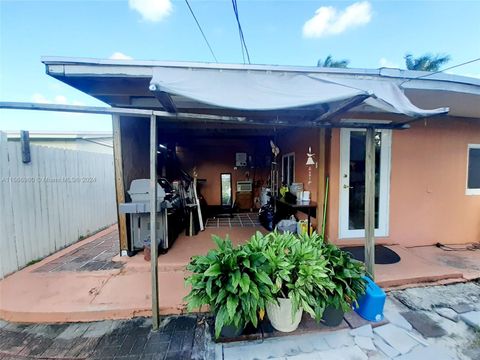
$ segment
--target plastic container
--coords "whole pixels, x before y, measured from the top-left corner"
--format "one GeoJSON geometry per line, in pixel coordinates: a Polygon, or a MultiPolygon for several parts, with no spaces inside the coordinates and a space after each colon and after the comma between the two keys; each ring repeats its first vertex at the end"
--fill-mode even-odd
{"type": "Polygon", "coordinates": [[[344,312],[342,309],[338,309],[332,306],[327,306],[323,313],[322,320],[323,324],[330,327],[335,327],[340,325],[342,321],[344,316],[344,312]]]}
{"type": "Polygon", "coordinates": [[[295,195],[297,196],[298,191],[299,192],[303,192],[303,183],[292,183],[289,188],[290,192],[295,195]]]}
{"type": "Polygon", "coordinates": [[[263,187],[261,190],[260,201],[261,206],[264,206],[268,204],[269,203],[270,197],[269,193],[272,191],[268,188],[263,187]]]}
{"type": "Polygon", "coordinates": [[[297,222],[293,216],[289,219],[281,220],[277,225],[276,227],[278,231],[282,233],[286,232],[290,232],[295,234],[297,231],[297,222]]]}
{"type": "Polygon", "coordinates": [[[386,296],[385,292],[376,284],[368,277],[364,277],[367,283],[366,292],[363,296],[358,299],[358,306],[354,310],[363,318],[369,321],[376,322],[383,320],[384,317],[383,312],[386,296]]]}
{"type": "MultiPolygon", "coordinates": [[[[299,235],[303,235],[307,233],[308,225],[308,221],[306,220],[299,220],[297,224],[297,234],[299,235]]],[[[310,234],[314,233],[313,232],[313,227],[314,226],[310,225],[310,234]]]]}
{"type": "Polygon", "coordinates": [[[302,194],[302,198],[300,199],[304,202],[309,202],[310,200],[310,191],[303,191],[302,194]]]}
{"type": "Polygon", "coordinates": [[[151,259],[151,246],[150,237],[148,237],[148,238],[144,240],[144,260],[146,261],[150,261],[151,259]]]}
{"type": "Polygon", "coordinates": [[[302,317],[303,309],[299,309],[292,315],[292,301],[288,298],[278,298],[278,305],[270,302],[266,304],[266,312],[269,319],[273,327],[277,330],[283,332],[291,332],[297,329],[302,317]]]}

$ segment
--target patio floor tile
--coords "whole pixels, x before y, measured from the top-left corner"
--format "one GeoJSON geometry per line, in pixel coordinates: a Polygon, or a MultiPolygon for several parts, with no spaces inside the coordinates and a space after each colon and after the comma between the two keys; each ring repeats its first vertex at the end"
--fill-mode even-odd
{"type": "Polygon", "coordinates": [[[472,327],[478,330],[480,330],[480,311],[473,311],[461,314],[460,313],[460,318],[466,323],[472,327]]]}
{"type": "Polygon", "coordinates": [[[441,360],[455,360],[457,357],[453,354],[452,354],[450,350],[442,346],[434,345],[426,347],[419,347],[411,351],[410,353],[397,357],[396,360],[424,360],[428,359],[441,360]]]}
{"type": "Polygon", "coordinates": [[[412,350],[416,346],[418,345],[418,342],[408,335],[405,330],[396,326],[392,324],[387,324],[374,329],[374,333],[380,336],[384,341],[397,350],[400,354],[405,354],[412,350]]]}
{"type": "Polygon", "coordinates": [[[354,338],[355,344],[361,348],[361,349],[369,351],[375,351],[376,349],[374,344],[372,340],[372,338],[363,336],[355,336],[354,338]]]}
{"type": "Polygon", "coordinates": [[[374,338],[374,343],[378,349],[382,351],[387,357],[392,358],[396,357],[397,356],[401,354],[394,348],[389,345],[381,338],[377,335],[375,335],[374,338]]]}
{"type": "Polygon", "coordinates": [[[349,334],[353,336],[361,336],[373,338],[374,336],[372,329],[372,325],[368,324],[361,327],[351,330],[349,334]]]}
{"type": "Polygon", "coordinates": [[[353,337],[349,335],[349,331],[348,329],[346,330],[338,331],[334,333],[328,334],[326,334],[324,338],[327,343],[330,347],[335,349],[336,348],[353,346],[354,342],[353,337]]]}
{"type": "Polygon", "coordinates": [[[428,338],[429,337],[440,337],[446,335],[447,333],[443,328],[434,321],[427,315],[424,313],[416,311],[410,311],[402,313],[402,314],[410,323],[413,327],[416,330],[424,337],[428,338]]]}

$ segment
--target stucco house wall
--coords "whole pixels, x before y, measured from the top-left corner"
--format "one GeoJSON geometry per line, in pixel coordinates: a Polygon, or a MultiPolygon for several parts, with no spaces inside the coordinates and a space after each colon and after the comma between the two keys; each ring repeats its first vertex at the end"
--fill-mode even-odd
{"type": "MultiPolygon", "coordinates": [[[[446,120],[423,120],[413,123],[411,129],[392,132],[390,195],[389,236],[377,238],[377,242],[410,246],[432,245],[438,242],[446,244],[459,244],[480,241],[480,195],[466,195],[467,159],[468,144],[480,144],[480,119],[472,120],[457,118],[450,118],[446,120]]],[[[328,238],[338,243],[349,244],[363,242],[363,239],[339,239],[339,197],[340,155],[340,130],[335,128],[332,132],[330,158],[330,204],[328,210],[328,238]]]]}

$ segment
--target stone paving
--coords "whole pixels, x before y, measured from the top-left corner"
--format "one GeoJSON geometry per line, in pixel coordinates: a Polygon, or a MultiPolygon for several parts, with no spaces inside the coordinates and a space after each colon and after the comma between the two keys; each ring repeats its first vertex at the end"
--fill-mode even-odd
{"type": "Polygon", "coordinates": [[[410,360],[455,360],[480,360],[480,287],[479,283],[472,283],[420,288],[391,292],[387,298],[384,314],[388,323],[372,328],[371,324],[363,325],[352,330],[346,329],[329,333],[323,332],[299,336],[290,336],[252,342],[220,344],[215,345],[216,359],[235,360],[258,360],[262,359],[291,360],[335,359],[348,360],[387,359],[410,360]]]}
{"type": "Polygon", "coordinates": [[[387,320],[374,326],[351,315],[345,317],[349,327],[333,331],[312,332],[294,336],[290,335],[243,342],[215,343],[212,339],[212,319],[203,314],[163,317],[159,331],[151,332],[151,319],[139,318],[130,320],[48,325],[30,325],[14,324],[0,321],[0,360],[13,359],[208,359],[216,360],[247,359],[307,360],[314,359],[364,360],[371,359],[425,360],[480,359],[480,302],[475,300],[480,297],[480,283],[469,283],[395,291],[388,294],[384,313],[387,320]],[[445,301],[450,295],[450,302],[445,301]]]}

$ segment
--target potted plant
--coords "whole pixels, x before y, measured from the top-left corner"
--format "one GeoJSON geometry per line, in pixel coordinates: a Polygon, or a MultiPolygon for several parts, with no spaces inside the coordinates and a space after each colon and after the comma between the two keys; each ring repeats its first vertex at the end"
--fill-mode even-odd
{"type": "Polygon", "coordinates": [[[265,236],[259,233],[252,237],[247,246],[253,251],[263,252],[268,261],[268,274],[273,283],[272,292],[276,299],[267,303],[266,308],[268,316],[273,327],[279,331],[288,332],[294,331],[300,323],[303,310],[318,320],[321,318],[325,304],[315,295],[326,294],[328,289],[332,289],[329,273],[330,270],[326,267],[327,261],[323,256],[317,243],[309,237],[304,237],[300,239],[295,235],[289,232],[282,233],[272,232],[265,236]]]}
{"type": "Polygon", "coordinates": [[[357,299],[365,293],[366,285],[363,276],[365,276],[365,267],[363,263],[351,258],[350,254],[342,250],[333,244],[322,243],[322,252],[328,261],[327,266],[330,270],[330,280],[334,286],[328,290],[328,295],[326,299],[326,307],[322,319],[323,323],[328,326],[337,326],[341,323],[344,314],[352,310],[352,306],[357,303],[357,299]]]}
{"type": "Polygon", "coordinates": [[[245,326],[250,323],[257,327],[259,317],[263,317],[265,309],[265,304],[273,299],[271,289],[273,284],[267,274],[268,266],[266,257],[261,253],[246,246],[234,247],[228,237],[224,240],[216,236],[212,236],[218,248],[209,251],[205,256],[193,256],[186,269],[193,274],[186,278],[186,284],[191,285],[191,292],[184,298],[187,302],[189,311],[207,304],[215,315],[215,337],[217,338],[221,335],[225,337],[232,337],[240,335],[245,326]]]}

